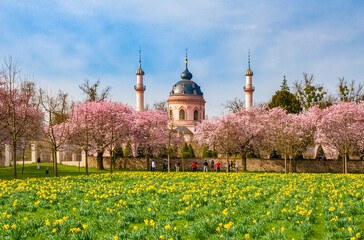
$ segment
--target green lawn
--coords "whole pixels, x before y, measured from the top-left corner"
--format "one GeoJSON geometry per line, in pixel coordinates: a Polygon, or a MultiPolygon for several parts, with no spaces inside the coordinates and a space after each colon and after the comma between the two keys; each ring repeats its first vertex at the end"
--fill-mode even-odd
{"type": "MultiPolygon", "coordinates": [[[[36,178],[53,177],[53,163],[42,163],[39,170],[37,168],[37,164],[26,164],[24,168],[24,172],[22,175],[22,165],[17,165],[17,178],[20,179],[32,178],[36,178]],[[45,172],[48,167],[49,171],[48,177],[45,172]]],[[[81,167],[80,170],[78,167],[58,164],[58,170],[59,176],[70,176],[85,175],[85,168],[81,167]]],[[[0,167],[0,179],[4,179],[9,180],[13,179],[13,167],[11,166],[9,167],[0,167]]],[[[109,169],[102,170],[98,170],[95,168],[89,168],[89,174],[98,174],[105,173],[109,172],[109,169]]],[[[120,171],[119,169],[115,171],[120,171]]]]}
{"type": "Polygon", "coordinates": [[[362,239],[364,227],[364,174],[319,174],[243,173],[170,173],[133,171],[135,172],[117,172],[113,174],[93,174],[89,176],[79,175],[77,167],[61,166],[61,173],[77,175],[54,178],[44,178],[43,173],[38,173],[35,165],[29,167],[33,172],[29,171],[29,176],[37,176],[41,178],[30,178],[22,180],[0,180],[0,239],[153,239],[224,239],[228,240],[243,239],[362,239]]]}

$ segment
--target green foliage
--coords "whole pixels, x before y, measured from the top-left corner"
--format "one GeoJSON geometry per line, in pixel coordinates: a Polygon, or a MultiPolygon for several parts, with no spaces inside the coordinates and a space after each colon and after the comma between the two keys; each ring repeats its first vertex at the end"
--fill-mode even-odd
{"type": "Polygon", "coordinates": [[[281,89],[283,91],[288,91],[289,93],[290,90],[287,84],[286,76],[284,76],[284,78],[282,82],[281,89]]]}
{"type": "Polygon", "coordinates": [[[123,153],[124,157],[132,157],[132,155],[131,146],[129,142],[128,142],[125,147],[123,153]]]}
{"type": "Polygon", "coordinates": [[[196,157],[195,156],[194,151],[191,145],[192,144],[189,144],[188,149],[189,153],[189,157],[192,158],[196,157]]]}
{"type": "Polygon", "coordinates": [[[326,160],[326,157],[322,146],[321,143],[318,147],[316,154],[316,160],[326,160]]]}
{"type": "Polygon", "coordinates": [[[86,95],[87,101],[93,102],[96,101],[103,101],[107,99],[109,97],[111,88],[109,86],[99,92],[100,82],[99,78],[95,83],[91,84],[87,78],[85,81],[85,82],[80,85],[79,86],[79,87],[83,92],[84,95],[86,95]]]}
{"type": "Polygon", "coordinates": [[[343,78],[345,77],[340,77],[339,80],[338,88],[339,92],[338,96],[341,102],[348,102],[352,101],[359,102],[359,101],[364,99],[364,95],[362,92],[363,86],[364,85],[359,83],[356,87],[355,80],[352,80],[350,84],[343,78]]]}
{"type": "Polygon", "coordinates": [[[213,158],[217,158],[218,156],[218,152],[216,150],[212,150],[214,151],[211,151],[211,154],[213,158]]]}
{"type": "Polygon", "coordinates": [[[295,94],[304,110],[308,109],[312,106],[322,101],[324,97],[327,93],[321,85],[313,85],[314,80],[315,78],[313,74],[309,75],[307,73],[303,73],[304,80],[294,82],[295,94]]]}
{"type": "Polygon", "coordinates": [[[281,88],[281,90],[277,91],[276,91],[275,95],[273,95],[271,100],[268,105],[268,108],[272,109],[270,108],[280,107],[284,109],[289,113],[298,113],[302,111],[301,103],[297,100],[296,96],[290,92],[286,82],[286,79],[284,78],[281,88]]]}
{"type": "Polygon", "coordinates": [[[181,156],[185,158],[188,158],[189,156],[189,149],[187,143],[184,143],[184,144],[181,149],[181,156]]]}
{"type": "Polygon", "coordinates": [[[205,146],[203,148],[202,156],[203,158],[207,158],[212,157],[212,152],[207,148],[209,147],[205,146]]]}

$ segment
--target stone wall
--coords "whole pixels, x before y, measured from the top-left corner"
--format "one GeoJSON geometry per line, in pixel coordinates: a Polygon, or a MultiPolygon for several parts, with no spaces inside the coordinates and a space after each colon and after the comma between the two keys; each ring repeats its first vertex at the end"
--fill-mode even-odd
{"type": "MultiPolygon", "coordinates": [[[[296,172],[335,172],[339,173],[342,172],[342,160],[326,160],[322,161],[305,159],[303,160],[297,160],[296,165],[296,172]]],[[[284,172],[284,160],[260,159],[247,159],[247,171],[284,172]]],[[[115,168],[130,170],[147,170],[146,158],[117,158],[115,164],[115,168]]],[[[364,160],[348,160],[348,172],[359,172],[364,173],[364,160]]],[[[192,163],[197,161],[199,171],[202,171],[204,159],[200,158],[189,158],[184,160],[186,171],[192,171],[192,163]]],[[[219,159],[215,158],[213,161],[221,163],[221,171],[226,171],[226,159],[219,159]]],[[[96,157],[89,156],[88,159],[89,163],[89,167],[97,167],[96,157]]],[[[159,158],[155,159],[156,165],[156,170],[162,170],[163,159],[159,158]]],[[[180,159],[171,159],[171,170],[175,172],[175,163],[179,160],[181,164],[180,171],[182,170],[182,160],[180,159]]],[[[105,168],[109,168],[110,164],[109,157],[104,157],[103,163],[105,168]]],[[[242,159],[235,159],[238,161],[239,169],[242,169],[242,159]]],[[[209,171],[210,169],[210,160],[213,158],[208,158],[207,160],[209,164],[209,171]]],[[[295,160],[291,163],[295,168],[295,160]]],[[[150,158],[149,170],[152,161],[150,158]]],[[[234,162],[234,158],[230,160],[234,162]]]]}

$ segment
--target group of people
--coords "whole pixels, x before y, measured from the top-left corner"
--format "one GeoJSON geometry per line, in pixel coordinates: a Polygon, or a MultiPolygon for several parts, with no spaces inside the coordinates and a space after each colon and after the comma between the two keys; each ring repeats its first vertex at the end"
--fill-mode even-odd
{"type": "MultiPolygon", "coordinates": [[[[235,168],[236,173],[238,173],[238,167],[239,169],[238,163],[236,160],[235,162],[230,161],[227,165],[227,169],[231,172],[233,172],[235,168]]],[[[216,162],[212,159],[210,162],[210,169],[211,171],[215,171],[215,165],[216,167],[216,172],[220,172],[221,164],[220,162],[216,162]]],[[[164,172],[168,171],[168,164],[167,160],[164,159],[162,163],[162,171],[164,172]]],[[[205,161],[204,159],[203,166],[203,172],[205,172],[207,173],[209,168],[209,164],[206,159],[205,161]]],[[[198,165],[196,161],[191,164],[193,172],[196,172],[197,170],[198,165]]],[[[179,172],[180,166],[180,161],[178,160],[175,164],[176,173],[177,172],[179,172]]],[[[156,167],[156,164],[154,160],[153,159],[151,166],[151,171],[154,172],[156,167]]]]}
{"type": "MultiPolygon", "coordinates": [[[[211,171],[215,171],[215,165],[216,167],[216,172],[220,172],[221,164],[222,163],[218,162],[215,163],[213,159],[210,162],[210,167],[211,171]]],[[[238,173],[238,168],[239,168],[237,160],[234,164],[231,160],[227,165],[228,165],[227,167],[230,172],[234,172],[234,166],[235,168],[236,173],[238,173]]],[[[203,163],[203,172],[206,172],[207,174],[209,167],[209,165],[206,159],[203,163]]],[[[193,172],[197,171],[197,162],[195,162],[192,164],[193,170],[193,172]]]]}

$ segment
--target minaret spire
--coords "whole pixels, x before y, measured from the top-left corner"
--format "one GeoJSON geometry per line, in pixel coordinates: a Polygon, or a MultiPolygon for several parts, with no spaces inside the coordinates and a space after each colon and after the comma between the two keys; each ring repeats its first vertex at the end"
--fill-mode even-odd
{"type": "Polygon", "coordinates": [[[188,69],[188,48],[185,48],[186,54],[186,58],[185,62],[186,66],[186,69],[188,69]]]}
{"type": "Polygon", "coordinates": [[[250,49],[248,52],[248,67],[250,70],[250,55],[251,57],[250,53],[250,49]]]}
{"type": "Polygon", "coordinates": [[[136,92],[136,111],[144,111],[144,92],[146,89],[145,85],[143,85],[143,80],[144,72],[141,67],[141,50],[139,46],[139,67],[136,73],[137,77],[137,83],[134,87],[134,88],[136,92]]]}
{"type": "Polygon", "coordinates": [[[253,105],[253,93],[255,89],[253,85],[252,87],[252,79],[253,73],[250,67],[250,51],[248,51],[248,68],[245,73],[246,79],[246,84],[244,87],[244,89],[246,97],[245,105],[246,109],[250,109],[253,105]]]}

